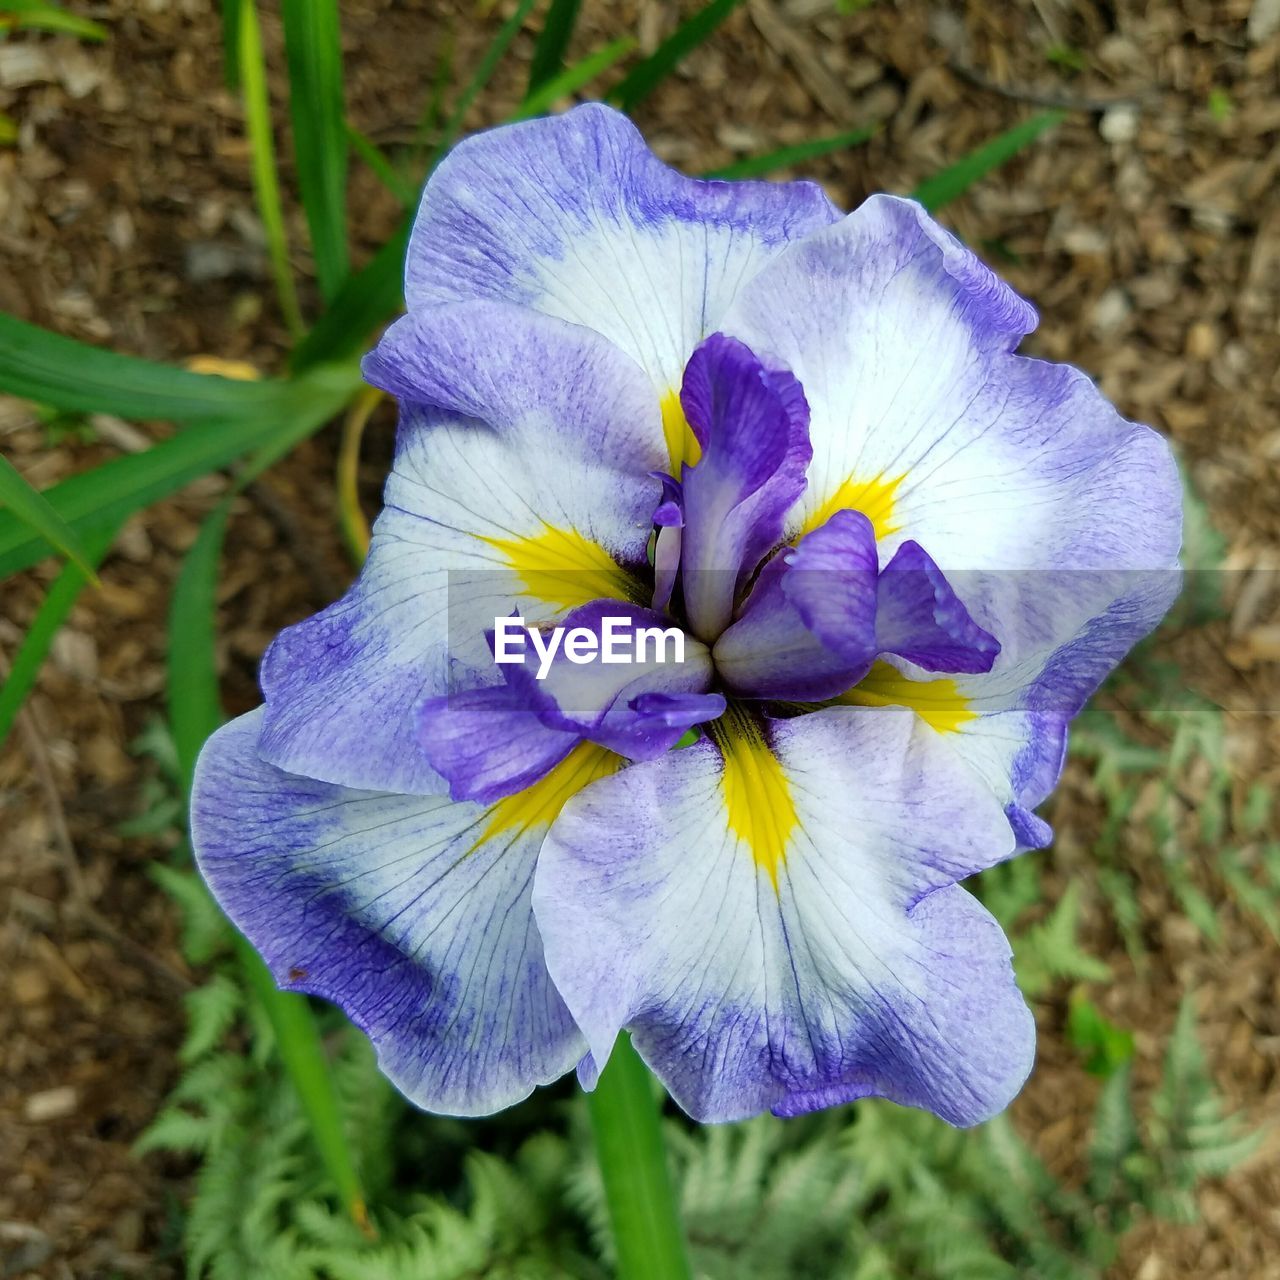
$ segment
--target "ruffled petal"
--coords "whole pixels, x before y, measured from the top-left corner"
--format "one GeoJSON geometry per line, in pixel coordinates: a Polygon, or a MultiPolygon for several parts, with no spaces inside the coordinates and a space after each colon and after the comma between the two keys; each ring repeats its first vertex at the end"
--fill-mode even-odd
{"type": "MultiPolygon", "coordinates": [[[[1042,780],[1055,775],[1067,721],[1116,662],[1160,620],[1178,591],[1177,558],[1181,533],[1180,487],[1168,443],[1146,427],[1123,420],[1080,370],[1014,355],[1018,342],[1036,323],[1035,311],[912,201],[877,195],[841,222],[788,249],[744,287],[722,328],[798,376],[810,405],[813,454],[806,490],[788,517],[791,536],[822,525],[839,508],[860,509],[875,525],[883,565],[908,538],[930,553],[974,624],[1000,642],[1001,650],[988,675],[954,675],[968,715],[964,746],[984,736],[981,758],[1009,803],[1028,807],[1043,797],[1042,780]]],[[[923,669],[894,660],[910,678],[929,681],[923,669]]]]}
{"type": "Polygon", "coordinates": [[[365,365],[371,378],[403,398],[396,454],[366,565],[348,595],[318,615],[282,632],[266,655],[260,676],[268,705],[262,748],[265,759],[291,772],[366,789],[435,794],[446,788],[416,744],[416,713],[423,700],[458,688],[453,661],[486,668],[491,661],[484,634],[514,609],[535,621],[551,621],[592,598],[638,595],[651,519],[661,485],[647,474],[664,461],[659,414],[646,381],[635,365],[598,335],[499,303],[473,303],[405,319],[394,325],[365,365]]]}
{"type": "Polygon", "coordinates": [[[566,805],[543,846],[533,898],[550,970],[591,1047],[580,1073],[590,1086],[622,1026],[682,1107],[700,1121],[736,1120],[766,1109],[788,1115],[872,1095],[930,1109],[955,1124],[976,1124],[1007,1105],[1030,1070],[1035,1026],[1013,980],[1008,946],[996,922],[954,882],[1012,852],[1012,837],[1000,806],[946,747],[906,713],[833,709],[770,725],[768,740],[747,721],[712,727],[716,737],[599,782],[566,805]]]}
{"type": "Polygon", "coordinates": [[[790,242],[840,217],[816,184],[701,181],[685,177],[658,161],[628,118],[600,104],[585,104],[559,116],[497,128],[462,141],[443,161],[427,185],[409,245],[405,289],[409,310],[478,298],[507,300],[580,324],[605,335],[643,367],[660,395],[678,388],[683,367],[697,343],[715,328],[741,285],[790,242]]]}
{"type": "Polygon", "coordinates": [[[453,1115],[484,1115],[512,1104],[571,1068],[583,1052],[583,1040],[548,975],[529,899],[538,848],[550,818],[528,801],[521,812],[428,798],[349,790],[285,773],[262,761],[255,750],[263,717],[260,709],[233,722],[209,739],[199,759],[192,801],[192,837],[199,868],[224,909],[263,956],[281,988],[315,994],[339,1004],[373,1041],[383,1072],[418,1106],[453,1115]]]}

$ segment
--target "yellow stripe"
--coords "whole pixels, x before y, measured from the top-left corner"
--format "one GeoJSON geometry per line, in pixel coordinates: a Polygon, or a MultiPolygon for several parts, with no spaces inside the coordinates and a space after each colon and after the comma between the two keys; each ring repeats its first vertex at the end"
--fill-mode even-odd
{"type": "Polygon", "coordinates": [[[583,742],[576,747],[561,762],[540,779],[522,791],[500,800],[489,809],[487,824],[472,849],[496,836],[511,833],[519,836],[538,828],[549,828],[568,800],[592,782],[616,772],[624,762],[622,757],[594,744],[583,742]]]}
{"type": "Polygon", "coordinates": [[[905,478],[904,473],[891,480],[885,480],[882,475],[866,480],[855,480],[851,474],[824,503],[806,519],[798,536],[803,536],[822,525],[839,510],[854,509],[865,515],[871,521],[877,540],[897,531],[901,527],[894,523],[894,511],[897,491],[905,478]]]}
{"type": "Polygon", "coordinates": [[[721,753],[724,765],[721,783],[730,829],[746,844],[757,867],[766,872],[776,894],[779,868],[785,863],[788,842],[799,823],[788,780],[780,763],[769,748],[759,725],[748,713],[732,705],[723,717],[707,727],[721,753]]]}
{"type": "Polygon", "coordinates": [[[628,572],[618,565],[604,548],[575,531],[544,524],[543,532],[534,535],[505,539],[481,537],[482,541],[501,552],[520,579],[524,592],[559,608],[570,609],[600,598],[637,599],[640,588],[628,572]]]}
{"type": "Polygon", "coordinates": [[[934,729],[943,732],[955,732],[962,725],[978,717],[968,698],[960,692],[955,681],[949,677],[918,681],[910,679],[886,662],[878,661],[859,684],[838,697],[836,702],[851,705],[875,707],[898,705],[910,708],[934,729]]]}
{"type": "Polygon", "coordinates": [[[670,388],[662,398],[660,404],[663,430],[671,462],[671,473],[674,478],[680,479],[682,464],[695,465],[701,457],[701,447],[683,411],[678,391],[670,388]]]}

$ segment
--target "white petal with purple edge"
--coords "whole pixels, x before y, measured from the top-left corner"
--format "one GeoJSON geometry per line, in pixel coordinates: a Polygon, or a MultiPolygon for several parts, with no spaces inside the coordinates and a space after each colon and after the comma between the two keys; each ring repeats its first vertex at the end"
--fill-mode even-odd
{"type": "Polygon", "coordinates": [[[405,290],[409,310],[477,298],[506,299],[602,332],[643,367],[660,394],[678,387],[683,367],[697,342],[714,331],[740,286],[789,242],[840,217],[816,184],[701,181],[683,176],[657,160],[627,117],[601,104],[585,104],[559,116],[502,127],[466,139],[445,158],[427,185],[408,249],[405,290]]]}
{"type": "MultiPolygon", "coordinates": [[[[1043,777],[1049,758],[1060,754],[1063,725],[1115,663],[1159,621],[1177,593],[1181,511],[1179,483],[1168,443],[1151,430],[1123,419],[1080,370],[1014,355],[1018,341],[1035,326],[1035,311],[917,205],[895,197],[875,196],[841,222],[788,249],[743,288],[723,329],[796,373],[810,406],[813,454],[808,487],[787,526],[793,534],[820,523],[841,506],[861,509],[876,523],[882,567],[907,538],[930,554],[976,623],[997,639],[1002,649],[988,675],[956,676],[955,684],[972,710],[1018,713],[1021,727],[970,724],[954,742],[963,750],[984,733],[983,761],[1005,754],[1013,772],[1043,777]],[[1048,740],[1036,739],[1041,723],[1051,726],[1048,740]]],[[[1002,793],[1023,792],[1006,771],[1002,793]]],[[[893,662],[918,678],[929,678],[905,662],[893,662]]]]}
{"type": "Polygon", "coordinates": [[[719,747],[707,740],[597,783],[568,803],[545,841],[535,881],[534,904],[550,970],[591,1047],[580,1073],[591,1085],[622,1026],[682,1107],[700,1121],[735,1120],[767,1109],[787,1115],[871,1095],[927,1108],[956,1124],[974,1124],[1005,1107],[1030,1071],[1035,1026],[1014,982],[1007,943],[997,924],[955,881],[1010,854],[1013,840],[1001,808],[956,756],[906,712],[832,709],[772,725],[772,742],[719,747]]]}
{"type": "Polygon", "coordinates": [[[257,710],[227,725],[209,740],[200,757],[192,799],[192,835],[199,868],[225,911],[263,956],[281,988],[319,995],[341,1005],[373,1041],[382,1070],[416,1105],[459,1116],[486,1114],[508,1106],[572,1068],[584,1045],[547,972],[529,898],[543,825],[485,835],[496,811],[477,804],[348,790],[284,773],[259,759],[255,749],[263,714],[257,710]]]}
{"type": "Polygon", "coordinates": [[[318,615],[282,632],[264,658],[261,678],[268,705],[262,755],[283,769],[351,787],[425,794],[446,790],[416,744],[416,711],[423,700],[455,689],[457,674],[447,655],[483,670],[493,665],[483,634],[515,610],[543,622],[593,598],[623,596],[641,590],[626,566],[641,568],[661,483],[646,474],[665,459],[658,411],[641,371],[602,337],[501,303],[471,303],[399,321],[365,363],[370,378],[401,397],[402,413],[394,462],[367,562],[348,595],[318,615]]]}

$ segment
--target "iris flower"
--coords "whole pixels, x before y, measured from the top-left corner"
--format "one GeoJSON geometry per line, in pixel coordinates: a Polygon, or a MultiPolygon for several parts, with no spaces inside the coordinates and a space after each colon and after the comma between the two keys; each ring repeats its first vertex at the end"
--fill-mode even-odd
{"type": "Polygon", "coordinates": [[[1034,1031],[1000,926],[958,882],[1051,836],[1035,811],[1060,776],[1069,718],[1127,650],[1159,621],[1177,590],[1180,489],[1166,442],[1122,418],[1079,370],[1014,354],[1036,312],[913,201],[880,195],[844,216],[813,183],[693,181],[658,162],[623,115],[589,104],[560,117],[502,127],[465,141],[441,164],[424,193],[406,260],[406,312],[365,360],[366,377],[401,405],[395,456],[365,568],[342,600],[278,636],[261,665],[265,704],[214,734],[200,759],[191,819],[199,865],[220,902],[288,988],[335,1000],[373,1040],[384,1072],[420,1107],[453,1114],[488,1114],[574,1068],[591,1089],[622,1028],[681,1107],[704,1122],[803,1112],[872,1095],[927,1109],[960,1126],[992,1116],[1017,1093],[1033,1062],[1034,1031]],[[684,661],[581,665],[558,652],[545,676],[492,660],[496,619],[601,630],[606,618],[682,629],[684,661]]]}

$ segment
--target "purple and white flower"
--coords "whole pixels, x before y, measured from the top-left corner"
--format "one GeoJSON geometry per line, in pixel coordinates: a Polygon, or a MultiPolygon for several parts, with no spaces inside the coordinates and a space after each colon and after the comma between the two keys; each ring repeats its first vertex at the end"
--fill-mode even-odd
{"type": "Polygon", "coordinates": [[[265,706],[221,729],[201,755],[191,819],[199,865],[220,901],[286,987],[336,1000],[374,1040],[385,1073],[420,1106],[457,1115],[493,1112],[575,1067],[591,1088],[621,1028],[683,1108],[702,1121],[799,1112],[877,1094],[970,1125],[1008,1105],[1030,1069],[1035,1035],[999,925],[958,882],[1050,836],[1034,809],[1057,782],[1070,718],[1110,669],[1161,618],[1177,590],[1180,490],[1167,444],[1149,429],[1123,420],[1080,371],[1013,354],[1035,312],[912,201],[878,195],[844,217],[814,185],[693,181],[660,164],[625,117],[591,104],[559,117],[500,128],[459,145],[428,184],[408,253],[405,315],[365,361],[366,376],[402,405],[395,458],[366,566],[345,598],[277,638],[261,667],[265,706]],[[600,634],[609,618],[684,630],[684,662],[583,666],[558,654],[541,672],[493,662],[494,620],[514,616],[600,634]]]}

